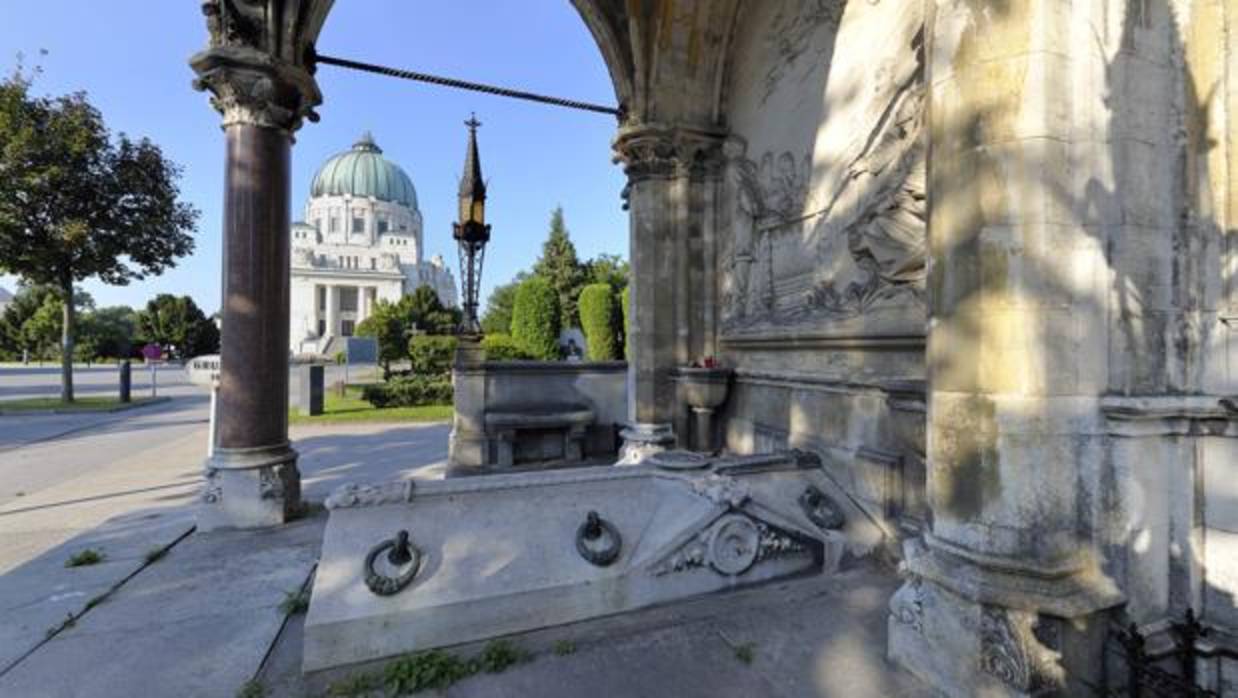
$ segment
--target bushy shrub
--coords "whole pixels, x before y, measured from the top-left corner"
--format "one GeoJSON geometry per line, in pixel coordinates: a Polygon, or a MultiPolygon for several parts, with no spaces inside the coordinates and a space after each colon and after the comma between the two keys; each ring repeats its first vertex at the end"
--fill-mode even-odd
{"type": "Polygon", "coordinates": [[[384,383],[366,386],[363,390],[362,398],[378,408],[452,404],[453,400],[452,384],[449,378],[442,376],[410,376],[390,380],[384,383]]]}
{"type": "Polygon", "coordinates": [[[543,360],[556,360],[559,356],[558,342],[560,313],[557,293],[546,280],[536,275],[522,282],[517,292],[513,310],[512,329],[512,339],[533,358],[543,360]]]}
{"type": "Polygon", "coordinates": [[[450,373],[457,345],[457,340],[454,336],[440,335],[421,335],[410,338],[408,345],[408,351],[411,368],[414,374],[426,376],[439,376],[450,373]]]}
{"type": "Polygon", "coordinates": [[[490,334],[483,337],[481,344],[486,360],[493,361],[528,360],[534,358],[518,344],[509,334],[490,334]]]}
{"type": "Polygon", "coordinates": [[[619,347],[617,332],[618,309],[615,297],[609,284],[598,283],[586,286],[582,291],[579,298],[579,311],[582,329],[586,338],[588,359],[596,361],[609,361],[617,358],[619,347]]]}
{"type": "Polygon", "coordinates": [[[625,360],[630,358],[629,348],[630,344],[630,301],[631,293],[630,286],[625,286],[621,293],[621,304],[623,335],[624,355],[625,360]]]}

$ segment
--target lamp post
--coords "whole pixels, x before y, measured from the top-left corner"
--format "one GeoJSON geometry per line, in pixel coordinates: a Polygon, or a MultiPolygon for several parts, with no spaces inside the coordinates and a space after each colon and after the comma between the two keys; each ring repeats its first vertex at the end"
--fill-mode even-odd
{"type": "Polygon", "coordinates": [[[478,299],[485,247],[490,237],[490,226],[485,223],[485,208],[486,188],[482,176],[475,131],[482,124],[472,115],[465,123],[469,130],[469,137],[463,173],[459,184],[459,205],[458,222],[453,225],[453,237],[457,240],[463,290],[463,316],[459,334],[477,336],[482,333],[478,317],[478,299]]]}

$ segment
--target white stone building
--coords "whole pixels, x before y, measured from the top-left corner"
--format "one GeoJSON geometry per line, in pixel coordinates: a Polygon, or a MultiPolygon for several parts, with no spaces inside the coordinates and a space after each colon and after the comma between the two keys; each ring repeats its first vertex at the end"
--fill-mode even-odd
{"type": "Polygon", "coordinates": [[[455,280],[440,255],[423,262],[423,224],[413,183],[402,168],[383,157],[382,151],[367,132],[349,150],[331,157],[316,171],[303,219],[291,226],[290,343],[293,354],[332,354],[340,348],[336,340],[353,335],[359,323],[369,316],[378,299],[393,301],[425,284],[434,289],[445,306],[457,305],[455,280]]]}

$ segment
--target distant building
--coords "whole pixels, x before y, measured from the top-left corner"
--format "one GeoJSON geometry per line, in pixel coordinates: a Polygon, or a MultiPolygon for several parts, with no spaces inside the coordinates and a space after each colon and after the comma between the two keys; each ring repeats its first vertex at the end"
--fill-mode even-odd
{"type": "Polygon", "coordinates": [[[331,157],[317,170],[302,220],[291,227],[291,290],[290,345],[294,354],[333,354],[344,346],[340,338],[354,335],[358,324],[370,315],[378,299],[393,301],[423,285],[433,288],[445,306],[457,306],[455,280],[439,255],[423,262],[423,226],[413,182],[402,168],[383,157],[381,150],[367,131],[349,150],[331,157]]]}

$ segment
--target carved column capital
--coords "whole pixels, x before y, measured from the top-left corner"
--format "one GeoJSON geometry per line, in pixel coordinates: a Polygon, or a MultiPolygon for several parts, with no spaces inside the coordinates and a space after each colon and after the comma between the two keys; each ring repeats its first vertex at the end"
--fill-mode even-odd
{"type": "Polygon", "coordinates": [[[205,0],[201,5],[209,33],[209,48],[191,57],[190,64],[197,76],[193,84],[196,90],[212,92],[211,105],[222,115],[224,128],[236,124],[249,124],[293,133],[301,126],[303,119],[318,120],[314,109],[323,99],[314,78],[314,43],[334,0],[205,0]]]}
{"type": "Polygon", "coordinates": [[[612,146],[615,153],[614,161],[622,164],[630,183],[647,179],[689,175],[701,171],[720,170],[723,162],[722,149],[724,134],[719,132],[651,125],[621,128],[612,146]]]}

